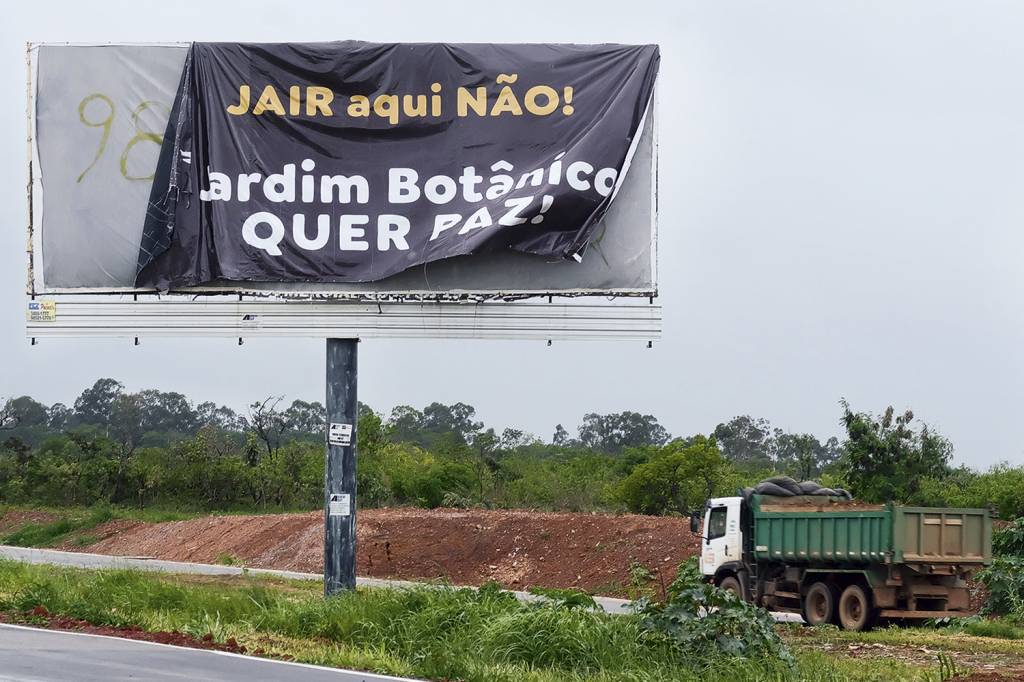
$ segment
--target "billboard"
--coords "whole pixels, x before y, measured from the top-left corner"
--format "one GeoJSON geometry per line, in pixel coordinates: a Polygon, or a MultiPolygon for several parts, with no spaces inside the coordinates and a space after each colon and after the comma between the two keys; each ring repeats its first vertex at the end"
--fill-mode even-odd
{"type": "Polygon", "coordinates": [[[656,46],[370,44],[349,42],[313,44],[41,45],[30,48],[32,150],[31,293],[230,292],[353,297],[512,297],[547,294],[656,295],[656,144],[653,101],[658,55],[656,46]]]}

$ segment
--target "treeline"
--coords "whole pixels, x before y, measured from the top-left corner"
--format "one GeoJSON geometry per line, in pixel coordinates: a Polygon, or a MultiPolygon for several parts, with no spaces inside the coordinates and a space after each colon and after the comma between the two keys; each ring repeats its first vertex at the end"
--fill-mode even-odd
{"type": "MultiPolygon", "coordinates": [[[[700,507],[708,496],[734,494],[737,489],[779,474],[849,488],[860,499],[938,505],[991,506],[1006,518],[1024,514],[1024,468],[1001,465],[984,472],[951,467],[952,444],[908,413],[896,414],[891,408],[876,417],[841,404],[846,438],[820,440],[812,434],[784,432],[764,420],[741,415],[703,435],[673,437],[653,416],[630,412],[585,415],[573,433],[560,424],[548,440],[515,429],[484,426],[471,405],[433,403],[423,408],[400,405],[385,416],[360,403],[357,432],[359,450],[358,495],[360,505],[477,506],[686,514],[700,507]]],[[[82,392],[70,408],[62,402],[47,406],[27,396],[6,399],[0,406],[0,503],[59,506],[104,504],[201,510],[270,510],[315,508],[322,505],[324,418],[322,403],[269,397],[253,402],[243,415],[209,401],[196,404],[180,393],[146,390],[131,394],[118,381],[104,378],[82,392]]]]}

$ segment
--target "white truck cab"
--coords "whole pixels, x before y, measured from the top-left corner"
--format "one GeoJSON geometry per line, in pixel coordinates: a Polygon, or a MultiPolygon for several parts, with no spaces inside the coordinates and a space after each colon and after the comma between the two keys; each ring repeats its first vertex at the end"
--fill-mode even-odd
{"type": "Polygon", "coordinates": [[[712,498],[707,502],[703,522],[703,534],[701,538],[701,570],[704,576],[714,577],[722,566],[731,562],[739,562],[742,558],[742,537],[740,520],[742,497],[732,497],[712,498]]]}

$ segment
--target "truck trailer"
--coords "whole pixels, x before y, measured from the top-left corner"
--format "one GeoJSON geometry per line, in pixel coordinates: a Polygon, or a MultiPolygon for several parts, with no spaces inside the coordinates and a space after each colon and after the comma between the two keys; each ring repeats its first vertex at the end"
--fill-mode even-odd
{"type": "MultiPolygon", "coordinates": [[[[700,565],[706,579],[747,601],[774,611],[799,612],[810,625],[835,623],[851,631],[868,629],[879,619],[917,619],[966,616],[972,613],[967,579],[972,572],[991,562],[991,522],[986,509],[957,509],[865,504],[843,495],[802,494],[789,496],[761,494],[748,490],[744,495],[709,499],[704,510],[700,565]]],[[[699,531],[700,519],[696,513],[691,519],[691,531],[699,531]]]]}

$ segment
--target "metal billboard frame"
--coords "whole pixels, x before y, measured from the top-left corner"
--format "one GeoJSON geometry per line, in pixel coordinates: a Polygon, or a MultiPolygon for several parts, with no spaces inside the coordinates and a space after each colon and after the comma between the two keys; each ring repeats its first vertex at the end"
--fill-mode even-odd
{"type": "Polygon", "coordinates": [[[486,302],[472,303],[432,302],[381,303],[334,301],[231,300],[227,297],[205,297],[199,300],[150,300],[93,301],[76,299],[55,301],[55,315],[51,321],[27,321],[26,332],[31,338],[174,337],[216,338],[301,337],[307,338],[510,339],[546,341],[599,339],[647,342],[661,338],[661,305],[636,302],[621,304],[588,304],[580,302],[486,302]]]}

